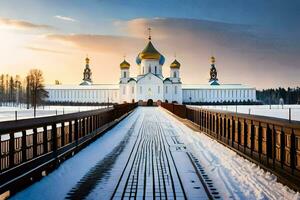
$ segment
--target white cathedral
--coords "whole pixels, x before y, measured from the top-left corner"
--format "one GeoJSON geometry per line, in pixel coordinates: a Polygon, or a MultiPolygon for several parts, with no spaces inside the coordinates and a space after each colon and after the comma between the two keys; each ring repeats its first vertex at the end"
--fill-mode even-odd
{"type": "Polygon", "coordinates": [[[142,52],[139,53],[136,59],[136,62],[139,68],[139,73],[137,77],[130,76],[130,65],[125,59],[120,65],[120,80],[119,84],[94,84],[91,77],[92,73],[89,64],[90,60],[86,57],[86,64],[83,75],[83,82],[79,85],[47,85],[46,90],[49,96],[47,100],[51,102],[69,102],[92,103],[113,103],[138,102],[141,104],[149,104],[161,102],[175,102],[180,104],[185,103],[204,103],[241,102],[256,101],[256,88],[238,84],[220,84],[217,75],[217,71],[215,65],[215,57],[211,57],[210,80],[208,84],[185,85],[181,83],[180,72],[181,64],[175,59],[170,65],[170,77],[164,77],[162,73],[162,68],[164,64],[165,60],[164,56],[157,51],[153,45],[149,35],[149,40],[147,45],[142,52]]]}

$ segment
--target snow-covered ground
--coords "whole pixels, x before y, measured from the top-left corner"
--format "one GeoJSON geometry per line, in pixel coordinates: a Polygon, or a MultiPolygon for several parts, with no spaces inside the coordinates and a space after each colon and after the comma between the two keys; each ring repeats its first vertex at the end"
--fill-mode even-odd
{"type": "MultiPolygon", "coordinates": [[[[84,111],[102,108],[106,106],[55,106],[40,106],[42,107],[38,107],[36,113],[36,117],[43,117],[48,116],[65,114],[84,111]]],[[[17,112],[17,120],[21,119],[32,118],[34,117],[34,113],[33,108],[27,109],[24,106],[20,107],[15,107],[3,106],[1,107],[0,108],[0,121],[4,121],[15,120],[15,112],[17,112]]]]}
{"type": "Polygon", "coordinates": [[[300,194],[295,192],[287,187],[278,182],[276,176],[262,169],[255,164],[243,158],[233,151],[202,133],[196,132],[187,127],[181,123],[177,122],[179,121],[165,112],[164,114],[171,122],[174,128],[182,137],[189,151],[193,153],[200,161],[200,162],[204,167],[206,171],[223,194],[222,196],[228,195],[235,199],[272,199],[276,200],[280,199],[291,200],[300,200],[300,194]]]}
{"type": "Polygon", "coordinates": [[[195,172],[187,155],[192,155],[211,180],[219,195],[224,199],[288,199],[295,200],[300,199],[300,194],[277,182],[276,176],[265,171],[204,134],[192,130],[167,113],[162,108],[144,107],[139,107],[130,115],[103,136],[71,158],[60,165],[58,169],[31,186],[15,195],[11,199],[63,199],[67,197],[75,197],[83,194],[89,187],[89,192],[84,199],[109,199],[116,192],[114,197],[120,197],[124,195],[131,195],[134,189],[134,194],[145,194],[153,197],[153,190],[157,191],[156,197],[161,196],[161,191],[166,190],[166,194],[177,195],[178,199],[183,199],[183,188],[188,199],[207,199],[203,193],[203,188],[195,172]],[[172,179],[176,193],[169,192],[173,189],[169,183],[172,179]],[[159,182],[154,187],[153,182],[159,182]],[[91,183],[96,184],[91,189],[91,183]],[[177,173],[174,172],[176,165],[177,173]]]}
{"type": "Polygon", "coordinates": [[[285,106],[277,105],[252,105],[224,106],[218,105],[216,106],[191,106],[189,107],[203,108],[219,110],[223,110],[227,111],[236,112],[240,113],[257,115],[274,117],[278,118],[289,119],[289,107],[291,111],[291,120],[300,121],[300,105],[283,105],[285,106]]]}

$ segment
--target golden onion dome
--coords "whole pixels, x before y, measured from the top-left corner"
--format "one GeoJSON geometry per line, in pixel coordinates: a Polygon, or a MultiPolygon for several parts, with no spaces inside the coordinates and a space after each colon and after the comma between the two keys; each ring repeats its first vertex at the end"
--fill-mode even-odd
{"type": "Polygon", "coordinates": [[[160,64],[162,65],[164,62],[164,57],[156,50],[151,41],[149,41],[147,45],[141,53],[140,52],[137,58],[137,64],[140,64],[141,60],[146,59],[152,59],[159,60],[160,64]]]}
{"type": "Polygon", "coordinates": [[[125,60],[121,63],[120,64],[120,68],[123,69],[129,69],[130,68],[130,64],[124,59],[125,60]]]}
{"type": "Polygon", "coordinates": [[[214,64],[216,60],[214,56],[211,56],[211,63],[214,64]]]}
{"type": "Polygon", "coordinates": [[[179,69],[181,65],[176,59],[171,63],[170,68],[178,68],[179,69]]]}
{"type": "Polygon", "coordinates": [[[139,54],[140,59],[159,59],[161,54],[155,49],[151,41],[149,41],[147,45],[143,51],[139,54]]]}
{"type": "Polygon", "coordinates": [[[86,65],[87,63],[88,65],[90,60],[87,56],[85,60],[86,61],[86,65]]]}

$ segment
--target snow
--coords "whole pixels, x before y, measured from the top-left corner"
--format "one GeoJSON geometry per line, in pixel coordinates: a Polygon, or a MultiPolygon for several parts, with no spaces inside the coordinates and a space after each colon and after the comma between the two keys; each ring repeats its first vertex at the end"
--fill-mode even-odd
{"type": "MultiPolygon", "coordinates": [[[[38,107],[36,113],[36,117],[41,117],[57,115],[65,114],[84,111],[102,108],[105,106],[54,106],[40,106],[42,107],[38,107]]],[[[17,117],[18,121],[19,119],[34,118],[34,113],[33,108],[27,109],[23,106],[19,107],[5,106],[0,107],[0,122],[2,121],[15,120],[15,111],[17,111],[17,117]]]]}
{"type": "Polygon", "coordinates": [[[196,132],[185,126],[176,119],[165,112],[165,116],[172,121],[173,127],[176,131],[182,135],[188,150],[194,154],[200,161],[216,185],[220,192],[222,197],[229,195],[234,199],[280,199],[295,200],[300,199],[300,194],[295,192],[287,187],[278,182],[276,176],[262,169],[255,164],[243,158],[233,151],[202,133],[196,132]]]}
{"type": "Polygon", "coordinates": [[[233,105],[229,106],[223,105],[218,105],[214,106],[188,106],[191,107],[200,108],[216,110],[222,110],[241,113],[257,115],[266,116],[285,119],[289,119],[289,107],[291,110],[291,120],[300,121],[300,105],[283,105],[285,106],[277,105],[239,105],[237,106],[233,105]]]}
{"type": "MultiPolygon", "coordinates": [[[[58,169],[26,189],[16,194],[12,199],[46,199],[63,199],[79,189],[81,183],[85,184],[85,180],[89,178],[97,178],[97,184],[84,199],[109,199],[115,190],[117,200],[126,186],[126,180],[129,180],[129,184],[135,184],[134,177],[138,177],[137,194],[141,194],[145,188],[149,198],[152,194],[153,181],[162,181],[160,177],[168,177],[173,176],[176,194],[183,199],[182,189],[179,180],[180,178],[188,199],[206,199],[203,188],[187,155],[193,155],[205,171],[207,175],[212,181],[220,196],[224,199],[280,199],[295,200],[300,199],[300,195],[277,181],[276,176],[263,170],[258,166],[243,158],[221,144],[202,133],[196,132],[184,125],[161,108],[145,107],[139,107],[131,114],[112,129],[80,152],[60,165],[58,169]],[[100,178],[89,173],[101,170],[106,167],[111,167],[100,178]],[[116,160],[110,165],[101,165],[108,159],[116,160]],[[145,186],[143,180],[147,181],[145,186]],[[168,159],[169,164],[165,164],[168,159]],[[119,147],[123,145],[124,149],[119,147]],[[99,169],[95,166],[101,166],[99,169]]],[[[171,191],[170,184],[166,190],[171,191]]],[[[155,190],[159,189],[157,184],[155,190]]]]}

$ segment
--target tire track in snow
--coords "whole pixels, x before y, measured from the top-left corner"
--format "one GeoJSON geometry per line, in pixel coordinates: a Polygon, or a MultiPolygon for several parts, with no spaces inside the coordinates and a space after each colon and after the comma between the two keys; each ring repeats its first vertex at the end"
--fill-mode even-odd
{"type": "Polygon", "coordinates": [[[100,181],[108,175],[112,167],[115,163],[119,155],[122,153],[126,146],[129,142],[130,138],[134,131],[134,128],[137,122],[138,118],[137,118],[121,142],[106,156],[101,160],[92,168],[89,171],[69,192],[66,197],[66,199],[83,199],[89,195],[91,191],[95,188],[100,181]]]}
{"type": "Polygon", "coordinates": [[[134,199],[138,198],[149,199],[177,199],[178,194],[180,199],[187,199],[183,191],[182,185],[177,184],[177,188],[174,187],[174,178],[178,184],[179,175],[171,169],[170,162],[175,162],[170,159],[166,149],[166,142],[163,138],[164,132],[156,113],[147,110],[143,123],[139,132],[140,136],[138,143],[134,149],[134,153],[130,156],[126,165],[120,179],[115,191],[111,199],[127,199],[131,198],[134,199]]]}

